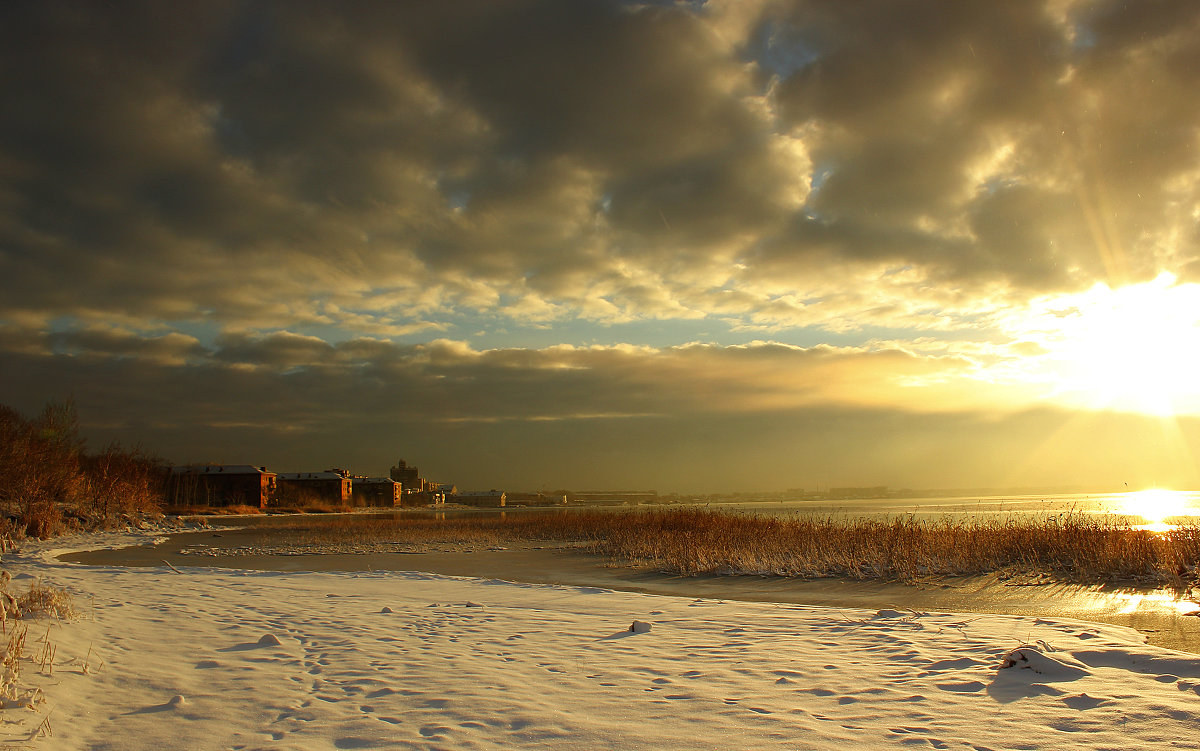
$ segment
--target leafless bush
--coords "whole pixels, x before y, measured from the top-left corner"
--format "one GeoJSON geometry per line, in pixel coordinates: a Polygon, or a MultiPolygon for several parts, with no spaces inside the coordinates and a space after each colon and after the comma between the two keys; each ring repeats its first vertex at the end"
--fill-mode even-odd
{"type": "Polygon", "coordinates": [[[117,443],[111,443],[97,454],[82,456],[82,466],[87,482],[87,492],[83,508],[99,519],[109,519],[121,514],[158,511],[163,502],[167,472],[162,461],[139,448],[126,449],[117,443]]]}
{"type": "Polygon", "coordinates": [[[164,471],[161,462],[139,449],[126,450],[113,443],[96,455],[85,455],[74,403],[69,400],[61,403],[49,403],[37,417],[29,420],[7,406],[0,405],[0,512],[16,534],[45,538],[62,533],[71,522],[103,523],[125,513],[156,510],[162,502],[164,471]]]}
{"type": "Polygon", "coordinates": [[[20,519],[24,524],[24,534],[42,537],[58,533],[62,528],[62,508],[77,506],[86,491],[86,481],[80,469],[80,458],[83,446],[73,402],[49,403],[37,418],[28,421],[9,407],[0,406],[0,503],[7,515],[20,519]]]}

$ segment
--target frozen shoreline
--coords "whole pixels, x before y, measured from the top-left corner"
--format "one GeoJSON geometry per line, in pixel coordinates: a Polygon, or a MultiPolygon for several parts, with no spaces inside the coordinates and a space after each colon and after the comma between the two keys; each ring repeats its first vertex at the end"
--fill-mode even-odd
{"type": "Polygon", "coordinates": [[[53,555],[99,543],[118,548],[143,536],[107,536],[32,544],[3,562],[21,586],[32,577],[74,590],[83,618],[73,623],[30,623],[30,635],[47,634],[58,654],[53,678],[27,670],[30,680],[42,680],[49,702],[35,712],[7,709],[0,742],[16,748],[125,749],[203,748],[614,748],[834,748],[918,745],[939,748],[1200,748],[1200,657],[1149,646],[1131,629],[1064,618],[946,614],[921,610],[835,608],[639,594],[592,587],[517,583],[408,572],[268,572],[186,567],[117,568],[62,563],[53,555]],[[24,740],[49,711],[53,739],[24,740]],[[88,651],[104,666],[86,673],[80,665],[88,651]],[[1006,656],[1024,643],[1013,667],[997,670],[1006,656]],[[650,624],[649,633],[627,631],[634,619],[650,624]]]}
{"type": "Polygon", "coordinates": [[[563,547],[525,544],[496,548],[447,545],[369,545],[361,551],[337,553],[282,547],[260,537],[258,527],[213,528],[161,538],[161,544],[70,555],[69,560],[91,564],[159,567],[165,562],[177,567],[200,566],[272,571],[349,571],[376,570],[417,571],[469,577],[485,576],[526,583],[597,587],[662,595],[874,609],[887,608],[1076,618],[1136,628],[1153,644],[1200,654],[1200,618],[1186,614],[1200,609],[1193,600],[1177,601],[1171,593],[1130,586],[1093,587],[1053,583],[1032,586],[995,577],[967,577],[915,585],[867,581],[803,580],[777,577],[710,575],[684,577],[622,567],[606,567],[601,558],[563,547]]]}

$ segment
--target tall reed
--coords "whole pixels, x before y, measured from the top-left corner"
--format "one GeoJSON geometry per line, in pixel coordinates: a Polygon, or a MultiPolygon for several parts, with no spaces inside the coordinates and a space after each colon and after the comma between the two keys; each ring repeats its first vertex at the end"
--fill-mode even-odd
{"type": "Polygon", "coordinates": [[[927,577],[997,573],[1049,575],[1061,580],[1094,583],[1125,579],[1184,588],[1197,582],[1200,572],[1200,526],[1185,526],[1167,533],[1156,533],[1077,513],[1049,517],[962,521],[951,520],[925,521],[908,516],[877,519],[842,517],[778,517],[690,508],[650,511],[568,511],[485,514],[449,518],[353,516],[327,520],[315,529],[310,522],[293,522],[291,531],[309,542],[360,542],[369,540],[420,543],[499,544],[510,541],[575,543],[584,549],[607,557],[612,563],[686,575],[709,573],[911,581],[927,577]]]}

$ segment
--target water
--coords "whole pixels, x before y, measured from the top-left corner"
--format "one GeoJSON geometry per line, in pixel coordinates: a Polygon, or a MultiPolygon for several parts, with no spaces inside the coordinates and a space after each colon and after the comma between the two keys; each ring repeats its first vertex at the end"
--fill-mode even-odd
{"type": "Polygon", "coordinates": [[[958,521],[1009,519],[1040,519],[1065,515],[1080,515],[1157,531],[1166,531],[1182,524],[1200,524],[1200,491],[1152,490],[1102,494],[1021,495],[884,498],[849,500],[803,499],[757,500],[705,504],[710,508],[785,516],[803,515],[874,518],[908,516],[925,521],[948,519],[958,521]]]}

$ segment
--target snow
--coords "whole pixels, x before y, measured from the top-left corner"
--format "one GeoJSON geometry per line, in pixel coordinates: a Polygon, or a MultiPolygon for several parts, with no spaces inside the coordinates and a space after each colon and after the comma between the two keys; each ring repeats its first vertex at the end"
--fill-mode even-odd
{"type": "MultiPolygon", "coordinates": [[[[87,749],[558,749],[957,748],[989,749],[1200,748],[1200,657],[1149,646],[1131,629],[1064,619],[924,612],[896,608],[873,611],[659,596],[592,588],[526,584],[409,572],[289,573],[192,568],[130,569],[63,564],[52,558],[70,543],[27,545],[3,560],[17,591],[35,579],[74,591],[79,618],[62,622],[28,619],[27,657],[51,642],[55,656],[52,676],[27,659],[22,668],[23,689],[46,697],[33,708],[3,709],[0,748],[87,749]]],[[[75,546],[118,545],[133,538],[111,536],[75,540],[75,546]]]]}

